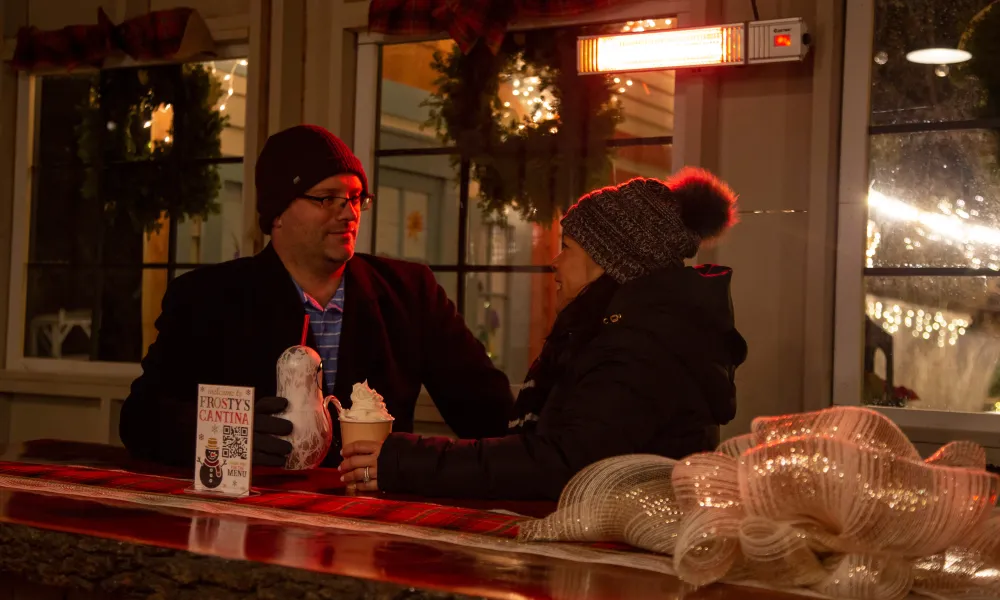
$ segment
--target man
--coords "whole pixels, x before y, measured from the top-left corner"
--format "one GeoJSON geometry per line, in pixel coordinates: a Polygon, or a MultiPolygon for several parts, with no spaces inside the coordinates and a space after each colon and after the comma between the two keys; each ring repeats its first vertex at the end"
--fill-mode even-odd
{"type": "MultiPolygon", "coordinates": [[[[196,270],[177,278],[167,289],[156,325],[159,333],[142,363],[143,373],[134,383],[121,412],[120,437],[133,456],[162,463],[188,465],[194,461],[197,384],[251,386],[255,388],[254,462],[258,465],[283,466],[291,445],[278,437],[290,433],[292,424],[276,416],[288,405],[286,399],[276,398],[276,361],[283,351],[300,342],[307,313],[309,317],[308,344],[324,359],[323,389],[349,407],[351,386],[365,380],[385,398],[397,431],[412,432],[416,399],[424,384],[449,426],[463,439],[503,435],[512,402],[508,379],[491,362],[427,267],[354,252],[361,212],[371,203],[367,177],[359,160],[341,140],[321,127],[296,126],[269,137],[256,165],[257,206],[261,231],[271,235],[271,243],[258,255],[196,270]]],[[[324,465],[334,466],[340,462],[339,430],[335,426],[335,439],[324,465]]]]}

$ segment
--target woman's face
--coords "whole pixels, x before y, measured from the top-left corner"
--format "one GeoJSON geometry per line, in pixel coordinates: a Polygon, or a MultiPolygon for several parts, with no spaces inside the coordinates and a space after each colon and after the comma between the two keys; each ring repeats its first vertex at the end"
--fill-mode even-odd
{"type": "Polygon", "coordinates": [[[562,239],[562,250],[553,263],[556,272],[555,277],[557,296],[558,310],[562,310],[571,301],[589,284],[597,279],[604,273],[604,269],[595,263],[588,253],[571,237],[564,235],[562,239]]]}

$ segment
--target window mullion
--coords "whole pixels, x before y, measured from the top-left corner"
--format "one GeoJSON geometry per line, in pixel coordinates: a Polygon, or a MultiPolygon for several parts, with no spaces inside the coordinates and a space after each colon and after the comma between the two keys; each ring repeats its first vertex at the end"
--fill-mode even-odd
{"type": "Polygon", "coordinates": [[[466,284],[465,278],[467,262],[469,201],[471,172],[471,160],[467,157],[463,157],[460,164],[459,208],[457,269],[456,298],[459,313],[464,314],[466,284]]]}
{"type": "MultiPolygon", "coordinates": [[[[98,140],[92,168],[95,169],[96,183],[95,203],[94,209],[99,213],[95,221],[97,230],[95,264],[99,265],[95,270],[95,293],[92,302],[91,328],[89,357],[91,361],[99,360],[104,298],[105,276],[105,269],[101,266],[104,260],[107,230],[103,208],[105,201],[106,161],[105,150],[107,146],[105,138],[108,134],[107,128],[98,126],[96,130],[98,140]]],[[[111,119],[105,99],[108,93],[105,82],[105,74],[102,70],[97,77],[100,123],[109,123],[111,119]]]]}

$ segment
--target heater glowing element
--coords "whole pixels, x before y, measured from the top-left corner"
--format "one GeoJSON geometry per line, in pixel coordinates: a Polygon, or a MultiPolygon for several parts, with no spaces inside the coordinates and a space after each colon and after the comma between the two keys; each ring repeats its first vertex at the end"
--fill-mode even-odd
{"type": "Polygon", "coordinates": [[[578,73],[583,74],[596,74],[699,67],[739,65],[802,60],[808,52],[810,39],[804,22],[800,17],[705,27],[637,32],[633,29],[627,33],[578,37],[578,73]]]}
{"type": "Polygon", "coordinates": [[[578,68],[580,73],[605,73],[706,66],[744,63],[743,24],[606,36],[591,36],[578,39],[578,68]]]}

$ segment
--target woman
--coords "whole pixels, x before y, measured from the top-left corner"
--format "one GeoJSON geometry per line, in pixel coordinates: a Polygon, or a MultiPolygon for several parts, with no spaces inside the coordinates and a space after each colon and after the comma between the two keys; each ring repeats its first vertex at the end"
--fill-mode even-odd
{"type": "Polygon", "coordinates": [[[618,186],[596,190],[581,198],[562,219],[563,249],[554,263],[560,312],[538,358],[530,368],[505,437],[471,441],[393,433],[383,444],[359,442],[343,448],[342,478],[364,491],[410,492],[426,496],[556,500],[570,478],[587,465],[610,456],[645,452],[675,458],[716,448],[720,427],[735,416],[734,370],[746,359],[746,344],[735,328],[730,292],[731,270],[720,266],[686,268],[683,261],[695,256],[703,240],[719,236],[736,221],[735,194],[705,170],[685,169],[668,182],[639,177],[618,186]]]}

